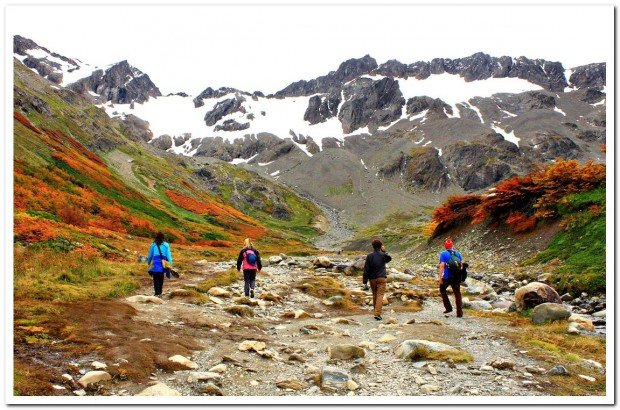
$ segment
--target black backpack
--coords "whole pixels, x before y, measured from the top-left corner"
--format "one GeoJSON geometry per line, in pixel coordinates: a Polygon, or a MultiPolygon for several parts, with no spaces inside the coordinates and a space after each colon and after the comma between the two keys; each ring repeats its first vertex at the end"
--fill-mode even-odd
{"type": "Polygon", "coordinates": [[[457,253],[453,250],[449,250],[450,254],[450,258],[447,264],[448,268],[449,271],[452,277],[459,278],[461,274],[462,266],[461,261],[456,254],[457,253]]]}

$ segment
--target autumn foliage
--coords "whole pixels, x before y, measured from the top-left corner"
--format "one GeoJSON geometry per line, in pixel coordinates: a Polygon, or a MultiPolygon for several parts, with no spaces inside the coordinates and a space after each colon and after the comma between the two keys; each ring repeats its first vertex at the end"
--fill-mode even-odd
{"type": "Polygon", "coordinates": [[[604,164],[589,162],[581,165],[576,160],[558,161],[541,170],[536,170],[524,176],[519,176],[503,181],[485,195],[468,195],[451,197],[440,207],[435,210],[432,223],[434,227],[432,235],[437,235],[457,226],[467,223],[479,223],[485,221],[496,224],[505,223],[516,233],[524,233],[533,230],[540,221],[558,216],[558,206],[561,199],[568,195],[588,191],[605,184],[606,169],[604,164]]]}

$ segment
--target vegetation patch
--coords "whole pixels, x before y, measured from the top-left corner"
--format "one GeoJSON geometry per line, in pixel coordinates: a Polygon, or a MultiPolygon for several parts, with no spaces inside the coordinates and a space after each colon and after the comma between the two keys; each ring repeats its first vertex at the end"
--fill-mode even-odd
{"type": "Polygon", "coordinates": [[[239,280],[243,280],[242,274],[238,272],[235,268],[230,268],[230,269],[213,273],[212,276],[198,284],[195,289],[199,292],[205,293],[213,287],[220,286],[227,286],[232,284],[239,280]]]}

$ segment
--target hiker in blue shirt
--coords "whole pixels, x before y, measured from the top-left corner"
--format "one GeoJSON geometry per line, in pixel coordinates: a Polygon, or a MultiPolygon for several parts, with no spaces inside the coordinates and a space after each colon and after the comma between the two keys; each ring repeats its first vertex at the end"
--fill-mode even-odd
{"type": "Polygon", "coordinates": [[[154,295],[160,297],[161,297],[163,288],[164,276],[165,274],[169,280],[170,278],[170,269],[166,270],[164,266],[163,260],[166,260],[172,267],[172,256],[170,246],[167,242],[165,242],[163,233],[159,232],[156,236],[154,241],[151,245],[148,253],[147,262],[149,265],[149,275],[152,275],[154,286],[154,295]]]}
{"type": "Polygon", "coordinates": [[[455,298],[457,317],[463,317],[462,304],[462,299],[460,289],[461,278],[460,271],[462,270],[463,258],[460,252],[454,249],[452,240],[449,238],[444,241],[445,250],[441,252],[439,262],[439,289],[445,309],[444,314],[452,312],[452,306],[448,297],[447,292],[448,285],[452,288],[455,298]]]}

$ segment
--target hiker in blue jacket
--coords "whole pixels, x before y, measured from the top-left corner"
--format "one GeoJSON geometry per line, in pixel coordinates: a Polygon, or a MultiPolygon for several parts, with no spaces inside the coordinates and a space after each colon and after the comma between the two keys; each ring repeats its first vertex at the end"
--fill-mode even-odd
{"type": "Polygon", "coordinates": [[[158,232],[154,241],[151,245],[148,253],[147,262],[149,265],[149,274],[152,276],[154,285],[154,295],[160,297],[161,297],[162,293],[164,278],[165,274],[169,280],[170,278],[170,270],[166,270],[162,261],[166,259],[172,268],[172,256],[169,243],[165,242],[163,232],[158,232]]]}
{"type": "Polygon", "coordinates": [[[452,306],[448,297],[447,292],[448,285],[452,288],[455,298],[457,317],[463,317],[462,304],[462,299],[460,290],[461,278],[461,272],[463,265],[463,258],[460,252],[455,249],[452,241],[449,237],[444,243],[445,250],[440,253],[439,268],[439,289],[445,309],[444,314],[452,312],[452,306]],[[454,270],[449,267],[453,264],[459,265],[454,270]]]}

